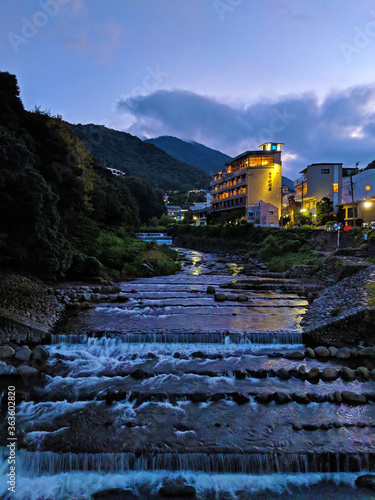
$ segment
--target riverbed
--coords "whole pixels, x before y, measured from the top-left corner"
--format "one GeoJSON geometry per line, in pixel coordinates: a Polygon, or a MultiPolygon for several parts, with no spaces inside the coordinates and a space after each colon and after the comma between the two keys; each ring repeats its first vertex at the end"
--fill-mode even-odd
{"type": "MultiPolygon", "coordinates": [[[[18,452],[17,458],[17,499],[90,499],[101,491],[117,488],[127,490],[127,496],[117,498],[157,498],[163,480],[177,478],[196,489],[196,498],[208,499],[297,498],[372,498],[371,494],[355,489],[354,482],[360,473],[374,470],[375,442],[374,438],[375,404],[349,406],[329,397],[345,390],[360,394],[375,390],[373,381],[355,381],[308,382],[297,370],[338,368],[338,361],[304,358],[301,321],[308,306],[306,296],[276,287],[261,287],[268,279],[249,275],[249,270],[237,263],[197,251],[181,250],[182,272],[172,276],[144,278],[119,284],[130,299],[126,302],[103,302],[70,314],[55,332],[46,347],[50,354],[49,367],[30,393],[30,399],[17,405],[18,452]],[[237,300],[231,287],[234,281],[254,283],[246,289],[247,301],[237,300]],[[207,286],[231,295],[229,300],[218,302],[212,293],[207,293],[207,286]],[[281,376],[286,372],[295,376],[281,376]]],[[[7,450],[3,449],[3,474],[7,473],[7,450]]],[[[6,494],[6,478],[0,479],[0,494],[6,494]]]]}

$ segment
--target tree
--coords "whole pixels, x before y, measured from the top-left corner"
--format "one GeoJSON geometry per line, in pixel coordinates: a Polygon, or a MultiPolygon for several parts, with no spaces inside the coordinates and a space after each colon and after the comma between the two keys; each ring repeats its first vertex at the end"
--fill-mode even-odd
{"type": "Polygon", "coordinates": [[[333,204],[329,198],[323,196],[322,200],[317,203],[316,214],[317,215],[316,220],[317,225],[324,225],[329,221],[335,219],[332,215],[333,209],[333,204]]]}

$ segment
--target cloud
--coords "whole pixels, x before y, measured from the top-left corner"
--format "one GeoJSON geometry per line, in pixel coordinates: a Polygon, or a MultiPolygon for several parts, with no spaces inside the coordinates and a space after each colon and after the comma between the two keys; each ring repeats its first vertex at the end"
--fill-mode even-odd
{"type": "Polygon", "coordinates": [[[79,36],[75,37],[66,37],[63,41],[63,46],[69,47],[69,46],[74,48],[83,53],[88,51],[90,50],[90,46],[87,42],[88,32],[88,30],[87,30],[79,36]]]}
{"type": "Polygon", "coordinates": [[[111,60],[113,54],[121,45],[121,36],[125,27],[117,23],[109,23],[104,25],[94,25],[90,30],[86,29],[78,36],[74,37],[70,36],[64,38],[62,44],[66,47],[72,47],[81,53],[94,53],[97,59],[101,62],[107,62],[111,60]]]}
{"type": "Polygon", "coordinates": [[[152,137],[163,135],[173,135],[186,140],[193,140],[235,156],[248,149],[256,149],[262,143],[266,141],[284,142],[285,159],[284,164],[285,173],[294,176],[309,163],[320,162],[341,162],[349,166],[360,160],[363,166],[375,158],[375,84],[352,87],[344,90],[332,92],[321,102],[314,93],[281,96],[276,100],[260,99],[249,105],[233,105],[212,97],[200,95],[186,90],[159,90],[144,96],[128,97],[122,98],[117,105],[118,111],[133,119],[133,125],[126,130],[134,135],[152,137]]]}

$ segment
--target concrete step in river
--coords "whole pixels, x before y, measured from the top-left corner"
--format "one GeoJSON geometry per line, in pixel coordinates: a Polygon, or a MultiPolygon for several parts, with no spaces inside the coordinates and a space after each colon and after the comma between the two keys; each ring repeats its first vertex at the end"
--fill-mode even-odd
{"type": "MultiPolygon", "coordinates": [[[[262,290],[255,286],[268,280],[252,277],[255,288],[245,291],[250,299],[244,303],[236,301],[215,302],[213,295],[206,293],[208,284],[225,293],[234,292],[221,287],[233,279],[250,281],[240,266],[199,252],[180,250],[185,263],[179,275],[136,280],[120,284],[130,299],[124,303],[101,303],[71,315],[56,332],[47,348],[51,356],[45,374],[37,384],[29,389],[27,398],[17,404],[18,459],[17,468],[17,496],[22,499],[159,498],[172,492],[203,499],[308,498],[373,498],[366,491],[354,490],[354,482],[360,473],[375,470],[375,385],[373,381],[356,378],[348,383],[341,369],[344,364],[354,369],[355,362],[305,358],[300,322],[308,304],[305,297],[289,292],[262,290]],[[313,369],[317,375],[311,378],[306,375],[313,369]]],[[[6,494],[6,480],[0,479],[0,494],[6,494]]],[[[6,474],[8,450],[2,449],[6,474]]]]}

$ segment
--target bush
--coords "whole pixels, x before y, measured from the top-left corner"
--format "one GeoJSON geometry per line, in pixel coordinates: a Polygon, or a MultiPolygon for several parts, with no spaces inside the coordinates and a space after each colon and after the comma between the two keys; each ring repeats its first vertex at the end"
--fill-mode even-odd
{"type": "Polygon", "coordinates": [[[293,239],[286,242],[282,247],[282,252],[283,254],[297,252],[301,249],[301,242],[298,240],[293,239]]]}
{"type": "Polygon", "coordinates": [[[257,255],[257,259],[261,261],[267,262],[269,261],[274,257],[280,254],[281,250],[280,246],[277,243],[275,239],[272,235],[269,235],[264,241],[262,248],[258,251],[257,255]]]}
{"type": "Polygon", "coordinates": [[[286,265],[285,258],[281,256],[273,256],[269,262],[268,261],[267,267],[270,272],[278,272],[282,273],[282,272],[286,271],[286,265]]]}

